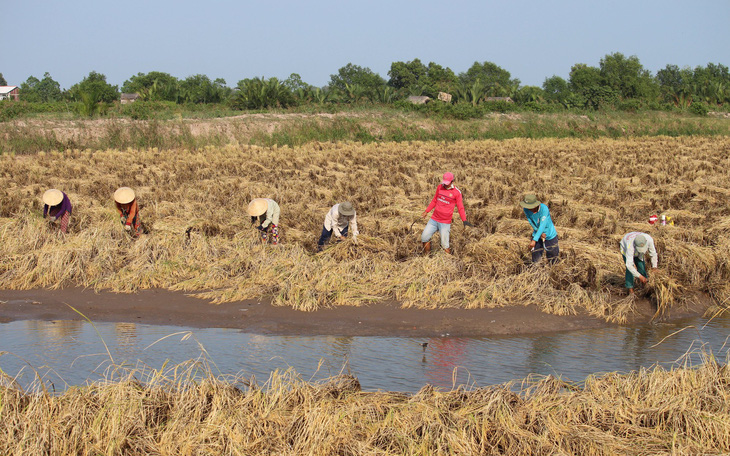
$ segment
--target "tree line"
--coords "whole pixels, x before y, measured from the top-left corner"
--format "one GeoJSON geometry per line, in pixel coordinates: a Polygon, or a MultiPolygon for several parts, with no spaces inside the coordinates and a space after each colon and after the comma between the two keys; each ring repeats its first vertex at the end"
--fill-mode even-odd
{"type": "MultiPolygon", "coordinates": [[[[617,51],[601,59],[598,67],[581,64],[572,65],[568,80],[558,76],[547,77],[541,86],[524,86],[506,70],[491,62],[475,62],[467,71],[457,74],[449,68],[430,61],[427,65],[418,59],[391,64],[387,80],[368,68],[349,63],[330,76],[330,83],[320,88],[304,82],[296,72],[285,79],[257,77],[240,80],[234,87],[229,87],[224,79],[212,79],[199,73],[181,80],[165,72],[138,73],[126,80],[120,88],[107,82],[105,75],[93,71],[80,82],[64,91],[48,72],[41,79],[31,76],[20,85],[21,99],[29,103],[72,102],[79,114],[89,116],[103,112],[104,106],[118,101],[121,93],[137,93],[143,101],[183,104],[223,104],[234,110],[282,108],[304,105],[374,103],[385,104],[396,103],[412,95],[436,98],[441,91],[451,94],[453,104],[475,107],[484,106],[492,97],[508,97],[518,106],[537,111],[568,109],[596,110],[601,109],[637,110],[642,109],[691,109],[699,113],[730,105],[730,73],[726,65],[710,63],[693,68],[668,65],[654,75],[642,65],[636,56],[627,57],[617,51]]],[[[8,84],[0,73],[0,85],[8,84]]]]}

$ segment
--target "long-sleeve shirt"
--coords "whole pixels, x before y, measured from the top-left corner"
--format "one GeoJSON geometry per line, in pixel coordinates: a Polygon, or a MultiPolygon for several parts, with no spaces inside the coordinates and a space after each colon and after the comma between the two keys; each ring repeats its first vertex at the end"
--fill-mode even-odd
{"type": "Polygon", "coordinates": [[[434,209],[431,219],[437,222],[449,224],[452,222],[454,207],[458,208],[459,214],[462,221],[466,221],[466,215],[462,199],[462,194],[460,190],[454,186],[447,189],[443,185],[439,185],[436,190],[434,197],[428,206],[425,211],[427,213],[434,209]]]}
{"type": "Polygon", "coordinates": [[[276,226],[279,226],[280,209],[279,205],[273,200],[267,198],[266,200],[268,204],[267,210],[265,214],[259,217],[265,219],[261,223],[262,227],[265,228],[272,224],[276,226]]]}
{"type": "Polygon", "coordinates": [[[62,202],[55,206],[51,206],[44,204],[43,217],[45,217],[48,215],[57,219],[61,218],[65,212],[72,213],[72,206],[68,197],[64,192],[62,192],[63,196],[62,202]]]}
{"type": "Polygon", "coordinates": [[[131,203],[121,204],[115,201],[115,204],[121,218],[122,217],[126,217],[126,225],[132,226],[134,220],[138,215],[139,212],[136,197],[131,203]]]}
{"type": "Polygon", "coordinates": [[[548,207],[544,204],[540,204],[538,212],[534,213],[529,209],[523,208],[525,215],[533,230],[532,236],[532,240],[538,241],[544,232],[545,235],[545,239],[549,240],[553,239],[557,236],[557,232],[551,218],[548,207]]]}
{"type": "Polygon", "coordinates": [[[331,207],[326,216],[324,222],[324,227],[328,230],[332,231],[336,237],[340,237],[342,232],[346,227],[350,226],[349,230],[353,237],[355,237],[359,235],[357,224],[357,216],[355,212],[352,216],[348,216],[339,214],[339,203],[331,207]]]}
{"type": "Polygon", "coordinates": [[[648,247],[646,253],[648,253],[651,259],[652,267],[657,269],[658,263],[658,257],[653,238],[648,234],[640,232],[630,232],[623,237],[620,243],[620,252],[625,256],[626,260],[625,264],[626,268],[633,276],[638,278],[640,275],[636,267],[634,257],[644,262],[645,253],[640,253],[634,249],[634,239],[641,234],[646,238],[648,247]]]}

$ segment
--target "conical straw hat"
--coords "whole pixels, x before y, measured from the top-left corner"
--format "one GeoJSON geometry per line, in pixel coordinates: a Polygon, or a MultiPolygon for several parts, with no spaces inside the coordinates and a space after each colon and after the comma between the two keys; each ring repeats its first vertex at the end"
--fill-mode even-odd
{"type": "Polygon", "coordinates": [[[259,216],[263,214],[267,211],[268,207],[268,203],[266,199],[260,198],[256,198],[249,203],[248,208],[248,214],[251,216],[259,216]]]}
{"type": "Polygon", "coordinates": [[[59,204],[63,201],[63,194],[60,190],[54,189],[50,189],[43,193],[42,199],[44,203],[49,206],[55,206],[59,204]]]}
{"type": "Polygon", "coordinates": [[[121,204],[126,204],[132,202],[135,198],[135,193],[131,188],[127,187],[121,187],[115,191],[114,196],[114,200],[121,204]]]}

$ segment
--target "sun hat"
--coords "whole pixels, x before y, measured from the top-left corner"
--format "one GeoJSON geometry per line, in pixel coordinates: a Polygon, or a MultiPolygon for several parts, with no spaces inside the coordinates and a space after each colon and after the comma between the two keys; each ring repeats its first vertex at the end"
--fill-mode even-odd
{"type": "Polygon", "coordinates": [[[634,239],[634,243],[635,249],[637,252],[642,254],[647,252],[648,248],[648,244],[646,236],[643,234],[638,234],[634,239]]]}
{"type": "Polygon", "coordinates": [[[355,214],[355,210],[350,202],[344,202],[339,204],[338,211],[339,215],[351,216],[355,214]]]}
{"type": "Polygon", "coordinates": [[[533,209],[537,207],[541,204],[540,202],[534,194],[526,194],[520,202],[519,204],[524,208],[529,209],[533,209]]]}
{"type": "Polygon", "coordinates": [[[449,185],[453,182],[454,178],[454,177],[453,173],[449,172],[445,172],[447,173],[444,173],[442,183],[444,185],[449,185]]]}
{"type": "Polygon", "coordinates": [[[127,187],[121,187],[115,191],[114,196],[114,200],[118,203],[123,204],[127,204],[132,202],[135,198],[135,193],[131,188],[127,187]]]}
{"type": "Polygon", "coordinates": [[[262,198],[256,198],[249,203],[248,208],[248,214],[251,216],[259,216],[265,213],[268,209],[268,203],[266,199],[262,198]]]}
{"type": "Polygon", "coordinates": [[[50,189],[43,193],[42,199],[44,203],[49,206],[55,206],[59,204],[63,201],[63,194],[60,190],[54,189],[50,189]]]}

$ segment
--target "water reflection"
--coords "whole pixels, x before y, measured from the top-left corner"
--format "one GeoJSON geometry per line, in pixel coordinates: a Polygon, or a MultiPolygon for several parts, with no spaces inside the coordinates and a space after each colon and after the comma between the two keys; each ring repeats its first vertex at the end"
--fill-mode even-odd
{"type": "MultiPolygon", "coordinates": [[[[486,386],[524,378],[530,374],[557,375],[579,382],[589,374],[613,371],[625,372],[660,363],[667,365],[681,358],[689,350],[706,350],[724,361],[728,352],[727,338],[730,327],[730,318],[713,319],[705,328],[706,320],[698,319],[672,324],[632,327],[617,327],[529,336],[478,338],[436,338],[424,339],[381,337],[292,336],[269,336],[243,333],[232,329],[192,329],[124,323],[92,325],[79,321],[15,322],[0,325],[0,350],[14,354],[0,357],[0,368],[13,377],[20,372],[29,378],[27,364],[46,373],[44,377],[55,385],[78,384],[102,378],[111,356],[117,364],[136,365],[138,360],[158,370],[168,360],[173,364],[185,362],[203,355],[211,361],[215,374],[234,374],[266,380],[272,371],[294,368],[304,380],[316,380],[347,371],[357,376],[365,390],[418,391],[425,383],[448,389],[455,385],[486,386]],[[109,355],[99,337],[99,333],[110,349],[109,355]]],[[[696,354],[687,358],[698,363],[700,358],[696,354]]]]}

